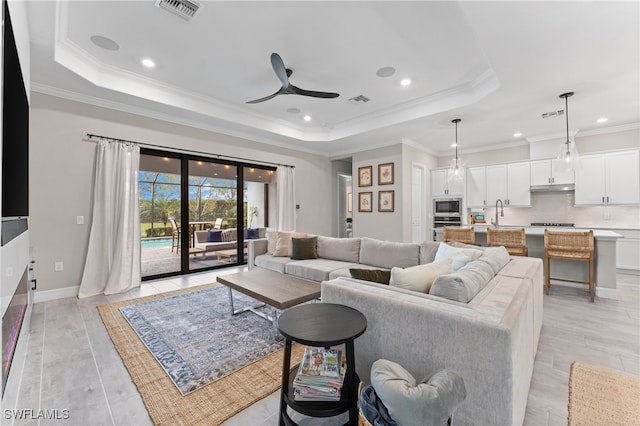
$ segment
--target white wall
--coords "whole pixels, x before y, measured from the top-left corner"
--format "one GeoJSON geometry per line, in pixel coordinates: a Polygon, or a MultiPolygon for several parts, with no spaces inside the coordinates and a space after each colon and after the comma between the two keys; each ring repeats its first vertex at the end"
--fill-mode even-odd
{"type": "Polygon", "coordinates": [[[354,203],[353,208],[353,237],[368,237],[391,241],[403,241],[403,216],[402,212],[403,200],[402,145],[399,144],[353,154],[352,167],[354,203]],[[378,212],[378,194],[381,191],[395,190],[395,212],[378,212]],[[378,164],[394,162],[394,185],[378,185],[378,164]],[[358,167],[372,166],[372,187],[358,187],[358,167]],[[372,192],[372,212],[358,212],[358,194],[362,192],[372,192]]]}
{"type": "Polygon", "coordinates": [[[33,92],[31,115],[30,183],[31,245],[35,247],[38,265],[38,288],[40,292],[71,288],[79,285],[83,270],[91,220],[92,189],[96,144],[84,141],[86,133],[91,133],[181,149],[199,151],[292,165],[296,167],[296,201],[300,206],[297,217],[297,230],[328,236],[334,231],[331,220],[336,212],[334,177],[331,162],[324,157],[276,147],[107,109],[79,103],[33,92]],[[64,271],[52,272],[55,261],[64,261],[64,271]],[[76,218],[80,215],[85,216],[85,225],[76,225],[76,218]]]}

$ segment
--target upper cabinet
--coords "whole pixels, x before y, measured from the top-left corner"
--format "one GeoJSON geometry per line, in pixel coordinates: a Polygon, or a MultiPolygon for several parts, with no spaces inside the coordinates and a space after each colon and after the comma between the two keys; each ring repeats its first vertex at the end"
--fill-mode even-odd
{"type": "Polygon", "coordinates": [[[559,184],[574,184],[574,175],[572,171],[568,171],[560,166],[559,168],[560,163],[558,159],[546,159],[544,160],[536,160],[530,162],[530,170],[531,186],[559,184]]]}
{"type": "Polygon", "coordinates": [[[486,166],[479,166],[477,167],[469,167],[466,171],[466,205],[470,208],[478,208],[485,207],[487,198],[486,193],[486,166]]]}
{"type": "Polygon", "coordinates": [[[584,155],[580,157],[581,166],[576,169],[575,178],[575,205],[630,204],[640,204],[640,151],[635,150],[598,154],[584,155]]]}
{"type": "Polygon", "coordinates": [[[437,169],[431,171],[431,189],[433,197],[462,197],[464,190],[464,180],[457,181],[449,178],[449,169],[437,169]]]}
{"type": "Polygon", "coordinates": [[[530,166],[528,161],[523,162],[486,166],[486,199],[489,205],[493,205],[498,200],[502,200],[505,206],[522,207],[530,207],[531,203],[530,194],[530,166]]]}

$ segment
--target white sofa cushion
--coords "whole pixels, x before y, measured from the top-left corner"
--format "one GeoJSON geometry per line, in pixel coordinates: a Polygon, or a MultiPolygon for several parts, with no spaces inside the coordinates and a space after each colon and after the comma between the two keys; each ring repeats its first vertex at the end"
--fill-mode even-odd
{"type": "Polygon", "coordinates": [[[418,244],[383,241],[364,237],[366,238],[361,238],[360,251],[360,263],[389,269],[395,267],[405,268],[418,265],[419,261],[420,245],[418,244]]]}
{"type": "Polygon", "coordinates": [[[438,249],[441,243],[433,241],[426,240],[420,244],[420,248],[419,261],[420,264],[425,264],[433,262],[438,249]]]}
{"type": "Polygon", "coordinates": [[[359,238],[339,238],[322,236],[318,236],[317,245],[317,253],[319,258],[355,263],[359,263],[359,255],[361,242],[359,238]]]}
{"type": "Polygon", "coordinates": [[[459,248],[443,243],[439,245],[433,262],[438,262],[450,259],[452,260],[451,270],[454,272],[458,270],[471,260],[477,259],[483,254],[482,250],[459,248]]]}
{"type": "Polygon", "coordinates": [[[432,284],[437,277],[451,272],[451,259],[439,262],[435,262],[411,267],[404,269],[395,267],[391,269],[391,277],[389,285],[423,293],[428,293],[432,284]]]}
{"type": "Polygon", "coordinates": [[[287,263],[292,262],[292,259],[289,257],[276,257],[269,255],[259,255],[255,257],[254,262],[255,266],[281,273],[285,274],[285,267],[287,263]]]}
{"type": "Polygon", "coordinates": [[[436,278],[430,290],[430,294],[465,303],[469,303],[487,284],[495,275],[488,263],[479,260],[468,263],[457,271],[446,275],[442,275],[436,278]]]}
{"type": "Polygon", "coordinates": [[[316,258],[318,259],[294,260],[285,265],[285,273],[301,278],[316,281],[323,281],[328,280],[331,272],[351,265],[350,263],[334,260],[316,258]]]}

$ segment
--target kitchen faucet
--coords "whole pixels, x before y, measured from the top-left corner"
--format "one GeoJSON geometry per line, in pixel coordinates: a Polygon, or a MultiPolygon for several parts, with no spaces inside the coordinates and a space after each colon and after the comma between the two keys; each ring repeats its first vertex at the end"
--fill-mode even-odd
{"type": "Polygon", "coordinates": [[[502,200],[498,199],[496,201],[496,207],[495,205],[496,212],[495,221],[492,220],[492,224],[497,228],[499,226],[498,211],[498,203],[500,203],[500,216],[504,217],[503,204],[502,200]]]}

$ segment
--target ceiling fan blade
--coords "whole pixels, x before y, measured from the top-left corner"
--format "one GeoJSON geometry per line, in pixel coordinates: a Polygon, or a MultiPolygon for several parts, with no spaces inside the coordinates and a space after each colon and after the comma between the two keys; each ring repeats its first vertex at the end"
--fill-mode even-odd
{"type": "Polygon", "coordinates": [[[282,87],[286,89],[289,85],[288,76],[289,75],[287,71],[283,61],[280,56],[276,53],[272,53],[271,58],[271,63],[274,71],[278,78],[282,83],[282,87]]]}
{"type": "Polygon", "coordinates": [[[260,103],[271,99],[277,96],[277,95],[284,94],[286,93],[283,87],[281,89],[274,93],[268,96],[258,99],[246,102],[247,104],[251,104],[260,103]]]}
{"type": "Polygon", "coordinates": [[[289,93],[294,93],[300,95],[321,98],[334,98],[339,97],[339,93],[312,91],[301,89],[291,84],[289,93]]]}

